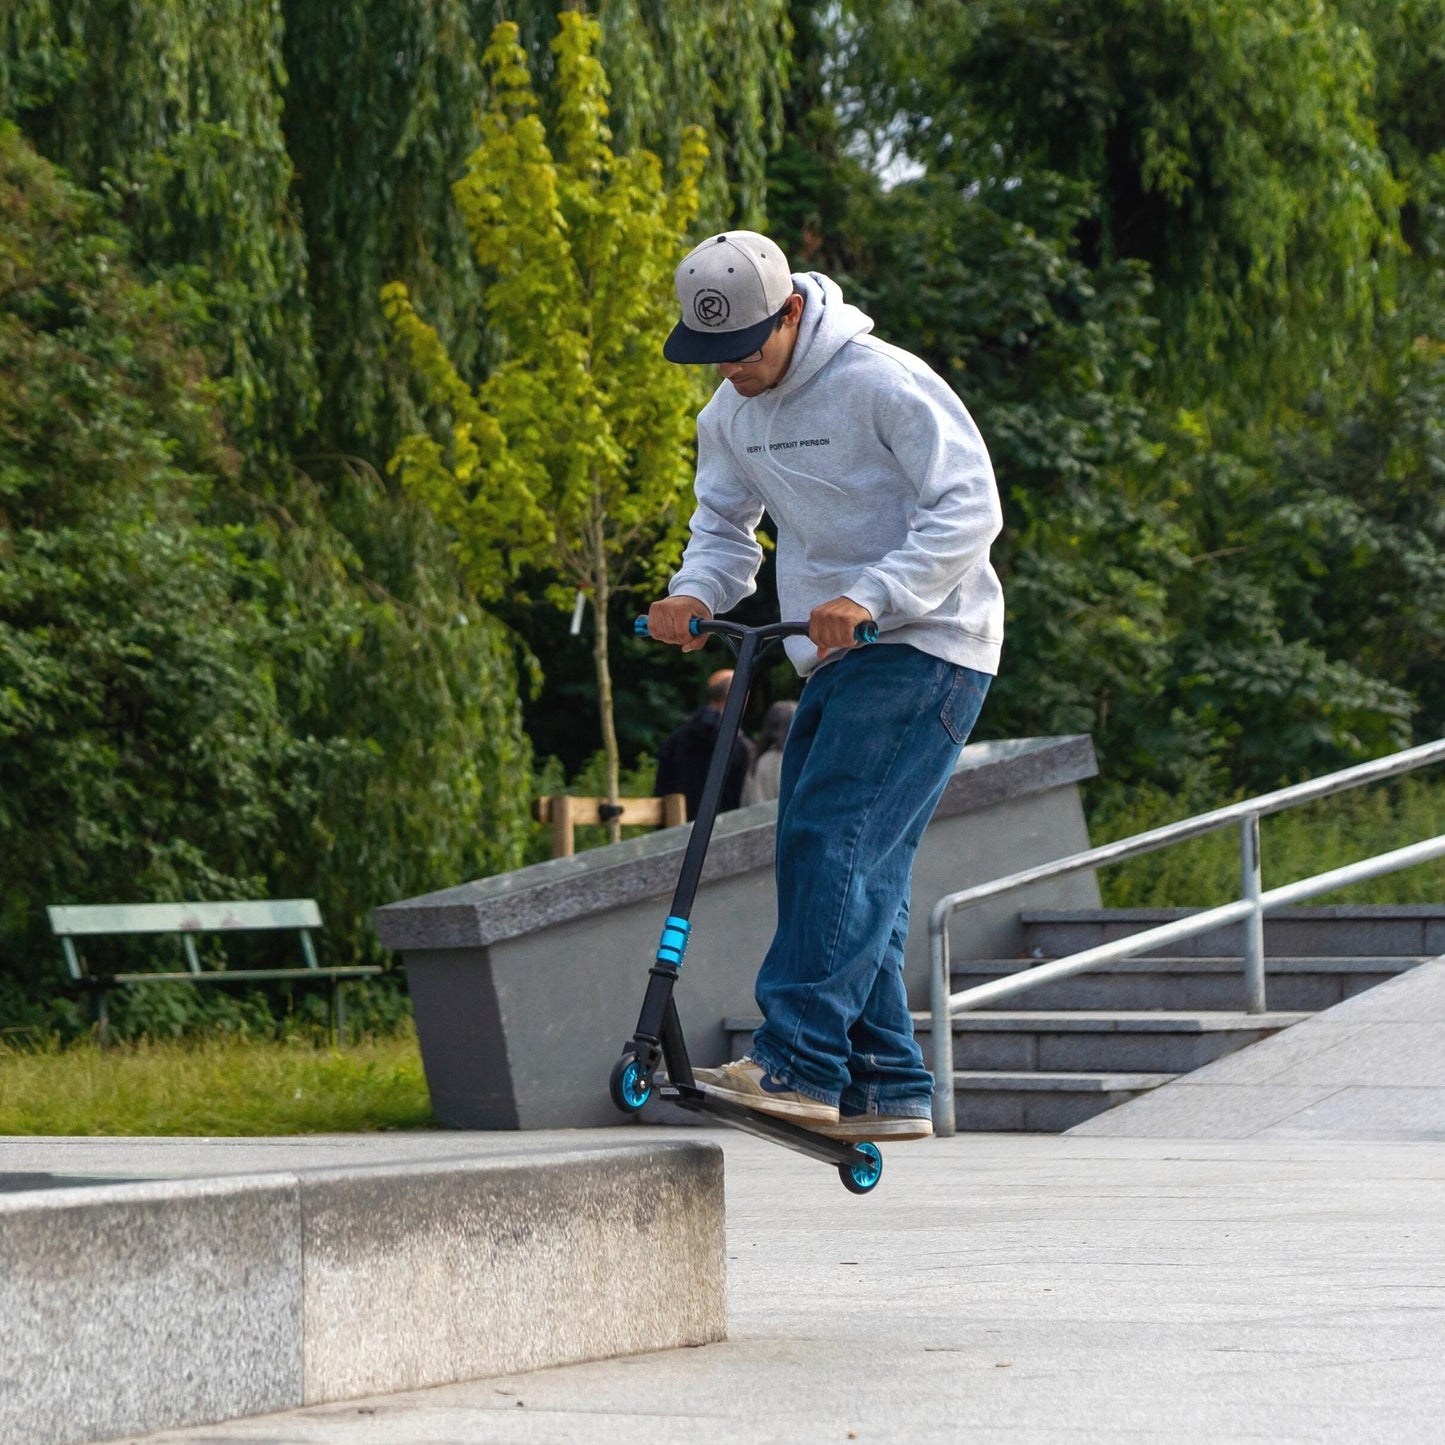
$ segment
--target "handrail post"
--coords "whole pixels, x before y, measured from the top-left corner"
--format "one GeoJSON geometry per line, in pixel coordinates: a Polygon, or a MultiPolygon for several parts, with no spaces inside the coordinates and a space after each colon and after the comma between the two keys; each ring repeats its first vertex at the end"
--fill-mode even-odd
{"type": "Polygon", "coordinates": [[[953,1079],[953,1052],[950,1002],[948,910],[935,910],[935,916],[930,919],[930,977],[934,1087],[932,1109],[934,1133],[938,1137],[952,1137],[956,1131],[953,1079]]]}
{"type": "Polygon", "coordinates": [[[1249,813],[1240,822],[1240,843],[1242,898],[1252,906],[1243,923],[1243,954],[1245,1007],[1248,1013],[1259,1014],[1266,1012],[1266,985],[1263,931],[1262,874],[1260,851],[1260,819],[1258,813],[1249,813]]]}

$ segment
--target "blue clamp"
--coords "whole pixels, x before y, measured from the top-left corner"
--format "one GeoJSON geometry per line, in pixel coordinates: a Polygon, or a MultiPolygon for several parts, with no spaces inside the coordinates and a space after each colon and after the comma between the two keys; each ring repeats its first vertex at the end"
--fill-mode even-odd
{"type": "Polygon", "coordinates": [[[650,637],[648,617],[644,615],[636,617],[633,626],[634,635],[641,637],[650,637]]]}
{"type": "Polygon", "coordinates": [[[669,916],[664,926],[657,954],[657,960],[680,969],[686,949],[691,926],[689,921],[675,916],[669,916]]]}

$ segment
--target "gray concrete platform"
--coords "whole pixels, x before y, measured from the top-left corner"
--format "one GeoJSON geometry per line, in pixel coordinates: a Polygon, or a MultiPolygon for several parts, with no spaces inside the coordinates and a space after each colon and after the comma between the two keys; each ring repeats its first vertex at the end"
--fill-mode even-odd
{"type": "Polygon", "coordinates": [[[722,1157],[699,1135],[669,1141],[636,1129],[614,1131],[609,1139],[500,1140],[438,1135],[269,1140],[0,1139],[0,1311],[0,1445],[74,1445],[135,1431],[208,1422],[565,1362],[716,1341],[726,1329],[722,1157]]]}
{"type": "Polygon", "coordinates": [[[1077,1126],[1071,1133],[1092,1136],[1291,1139],[1340,1138],[1445,1142],[1445,957],[1425,964],[1327,1009],[1273,1037],[1260,1041],[1077,1126]]]}
{"type": "Polygon", "coordinates": [[[481,1445],[493,1442],[674,1442],[715,1445],[827,1441],[1091,1445],[1095,1442],[1438,1442],[1445,1415],[1445,1144],[1354,1141],[1214,1141],[975,1135],[885,1148],[885,1176],[874,1195],[853,1198],[827,1168],[744,1135],[707,1133],[726,1151],[729,1339],[703,1347],[558,1368],[147,1437],[151,1445],[481,1445]]]}

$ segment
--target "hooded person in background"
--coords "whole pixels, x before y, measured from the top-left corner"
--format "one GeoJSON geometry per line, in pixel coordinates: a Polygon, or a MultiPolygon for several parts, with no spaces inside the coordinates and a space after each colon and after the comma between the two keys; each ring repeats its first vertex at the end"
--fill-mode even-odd
{"type": "Polygon", "coordinates": [[[783,618],[809,618],[809,635],[784,644],[805,685],[782,756],[776,843],[777,929],[756,981],[756,998],[764,1018],[747,1056],[717,1069],[695,1071],[700,1088],[844,1140],[921,1138],[931,1133],[932,1079],[913,1034],[903,976],[912,859],[998,668],[1004,601],[988,552],[1003,523],[992,467],[978,429],[959,399],[923,361],[872,336],[872,321],[819,272],[792,274],[779,247],[757,232],[734,231],[708,238],[682,259],[674,280],[682,316],[663,349],[673,363],[716,365],[721,384],[698,418],[697,505],[681,567],[648,613],[651,637],[695,651],[706,639],[691,636],[689,620],[729,610],[753,591],[762,553],[755,534],[765,509],[776,524],[778,589],[783,618]],[[879,625],[878,643],[856,648],[853,628],[871,619],[879,625]]]}
{"type": "MultiPolygon", "coordinates": [[[[729,669],[717,670],[709,677],[704,704],[665,739],[659,750],[654,796],[663,797],[671,793],[683,793],[686,801],[686,817],[690,821],[696,817],[733,672],[729,669]]],[[[720,812],[740,807],[741,794],[752,763],[752,745],[741,734],[734,742],[719,806],[720,812]]]]}
{"type": "Polygon", "coordinates": [[[741,806],[748,806],[778,797],[780,792],[782,751],[797,704],[792,701],[776,701],[768,708],[754,758],[741,791],[741,806]]]}

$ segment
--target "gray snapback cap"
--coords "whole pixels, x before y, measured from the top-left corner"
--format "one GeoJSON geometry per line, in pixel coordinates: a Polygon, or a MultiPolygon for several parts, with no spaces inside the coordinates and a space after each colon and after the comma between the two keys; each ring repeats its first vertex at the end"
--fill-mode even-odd
{"type": "Polygon", "coordinates": [[[759,233],[740,229],[711,236],[694,248],[676,268],[675,287],[682,315],[663,347],[665,359],[680,363],[702,364],[735,361],[758,350],[772,332],[775,319],[795,290],[786,257],[774,242],[759,233]]]}

